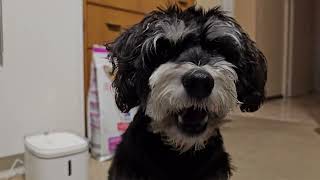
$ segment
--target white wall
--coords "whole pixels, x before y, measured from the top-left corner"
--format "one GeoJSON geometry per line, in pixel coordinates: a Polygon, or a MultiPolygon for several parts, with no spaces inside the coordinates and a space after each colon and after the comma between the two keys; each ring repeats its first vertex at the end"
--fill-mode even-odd
{"type": "Polygon", "coordinates": [[[23,152],[23,135],[48,130],[70,130],[84,135],[83,96],[83,51],[82,0],[3,0],[4,52],[4,67],[0,68],[0,157],[23,152]]]}

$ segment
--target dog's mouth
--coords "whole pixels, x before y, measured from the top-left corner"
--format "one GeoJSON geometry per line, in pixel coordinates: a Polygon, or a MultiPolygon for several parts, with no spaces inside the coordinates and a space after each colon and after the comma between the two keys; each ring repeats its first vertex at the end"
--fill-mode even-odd
{"type": "Polygon", "coordinates": [[[198,135],[205,131],[207,127],[209,116],[208,111],[206,110],[193,107],[189,107],[182,110],[177,113],[177,127],[184,133],[191,136],[198,135]]]}

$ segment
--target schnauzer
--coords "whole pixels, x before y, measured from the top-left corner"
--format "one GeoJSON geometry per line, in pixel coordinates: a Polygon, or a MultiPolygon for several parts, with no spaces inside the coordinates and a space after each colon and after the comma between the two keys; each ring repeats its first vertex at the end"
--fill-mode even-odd
{"type": "Polygon", "coordinates": [[[138,106],[138,111],[129,127],[123,136],[123,140],[117,148],[113,162],[109,171],[109,180],[228,180],[232,174],[231,158],[225,150],[219,128],[224,121],[224,117],[234,108],[239,106],[241,111],[250,112],[256,111],[264,100],[266,78],[267,74],[266,60],[263,54],[257,49],[256,45],[233,18],[229,17],[218,7],[205,11],[200,8],[192,7],[183,11],[173,4],[165,9],[159,9],[150,13],[140,22],[124,32],[112,43],[108,47],[112,53],[111,57],[114,61],[116,74],[113,84],[117,106],[123,112],[127,112],[134,107],[138,106]]]}

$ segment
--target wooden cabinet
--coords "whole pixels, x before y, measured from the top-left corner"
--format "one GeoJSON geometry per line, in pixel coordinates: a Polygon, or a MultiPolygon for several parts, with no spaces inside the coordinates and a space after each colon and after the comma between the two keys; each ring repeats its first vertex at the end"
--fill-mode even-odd
{"type": "Polygon", "coordinates": [[[194,0],[87,0],[88,3],[97,5],[119,9],[127,11],[130,11],[134,13],[147,13],[155,9],[160,6],[166,6],[166,5],[171,3],[175,3],[184,9],[185,8],[189,7],[194,4],[194,0]]]}
{"type": "Polygon", "coordinates": [[[185,9],[193,5],[194,4],[194,0],[142,0],[141,3],[141,7],[140,5],[141,11],[146,12],[146,13],[159,7],[165,7],[169,4],[172,3],[176,3],[180,8],[185,9]]]}
{"type": "Polygon", "coordinates": [[[120,35],[121,31],[126,28],[130,27],[131,25],[139,22],[145,15],[132,13],[115,9],[107,9],[103,7],[89,4],[87,8],[87,13],[88,19],[90,19],[87,23],[87,33],[88,39],[87,44],[89,48],[94,44],[102,44],[105,42],[109,42],[113,40],[120,35]]]}
{"type": "Polygon", "coordinates": [[[155,9],[160,6],[164,7],[170,3],[175,3],[184,9],[193,5],[195,0],[84,0],[84,42],[85,46],[84,65],[84,88],[85,98],[87,95],[89,84],[90,71],[91,55],[91,48],[93,44],[103,44],[108,42],[112,42],[123,30],[142,20],[145,15],[149,12],[155,9]]]}

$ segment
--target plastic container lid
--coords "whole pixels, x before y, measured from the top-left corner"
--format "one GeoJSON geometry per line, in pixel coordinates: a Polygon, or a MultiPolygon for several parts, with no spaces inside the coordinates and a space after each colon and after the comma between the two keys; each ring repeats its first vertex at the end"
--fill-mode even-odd
{"type": "Polygon", "coordinates": [[[54,158],[66,156],[83,152],[88,150],[88,145],[87,141],[80,137],[74,134],[65,132],[56,132],[52,133],[47,133],[34,135],[26,137],[25,138],[25,145],[26,149],[36,156],[42,158],[54,158]]]}

